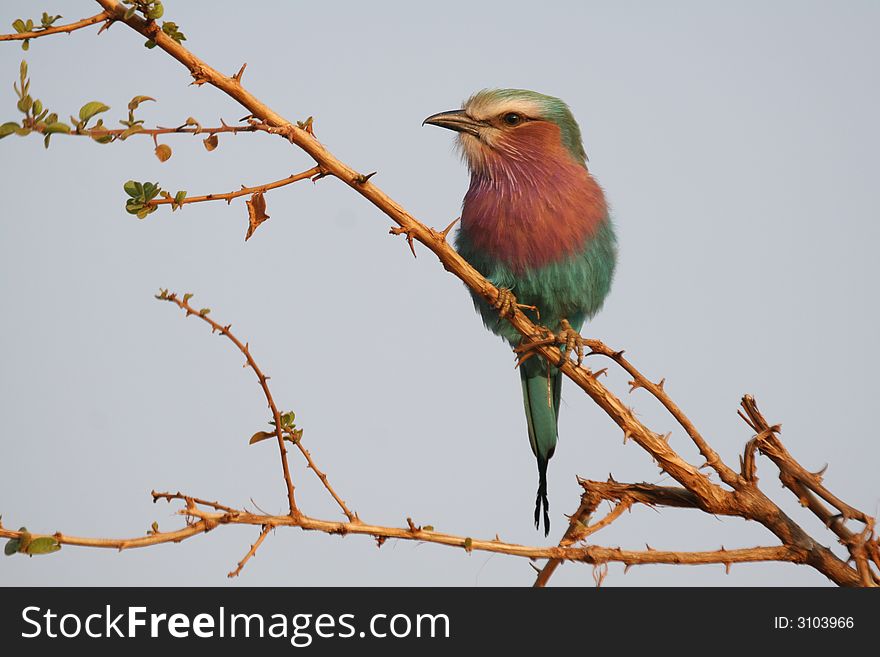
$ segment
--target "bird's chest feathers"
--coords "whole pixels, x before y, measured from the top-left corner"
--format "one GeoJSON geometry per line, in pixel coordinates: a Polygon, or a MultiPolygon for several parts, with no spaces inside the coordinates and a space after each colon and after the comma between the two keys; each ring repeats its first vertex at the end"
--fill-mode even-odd
{"type": "Polygon", "coordinates": [[[586,169],[565,151],[563,146],[550,144],[541,150],[533,143],[510,144],[509,149],[487,153],[478,169],[472,170],[471,185],[464,199],[461,228],[475,249],[517,272],[558,262],[583,249],[585,245],[595,234],[607,213],[607,206],[601,189],[586,169]]]}

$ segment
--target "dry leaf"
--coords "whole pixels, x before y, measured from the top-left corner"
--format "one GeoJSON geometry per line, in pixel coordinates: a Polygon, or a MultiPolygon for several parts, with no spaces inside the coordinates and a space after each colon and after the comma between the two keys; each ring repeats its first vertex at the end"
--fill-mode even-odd
{"type": "Polygon", "coordinates": [[[261,224],[269,218],[265,211],[266,207],[266,203],[262,192],[255,192],[250,199],[246,202],[249,216],[249,225],[245,239],[246,242],[261,224]]]}

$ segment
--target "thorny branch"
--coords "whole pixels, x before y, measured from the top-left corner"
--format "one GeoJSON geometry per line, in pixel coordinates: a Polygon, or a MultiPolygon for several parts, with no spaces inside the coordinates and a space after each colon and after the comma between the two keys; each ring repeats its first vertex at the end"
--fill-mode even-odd
{"type": "Polygon", "coordinates": [[[306,179],[311,179],[321,174],[321,166],[316,166],[305,171],[274,182],[252,187],[242,186],[240,190],[233,192],[214,194],[209,194],[201,196],[186,197],[180,200],[176,200],[172,197],[149,200],[148,205],[155,206],[167,204],[173,204],[178,206],[193,203],[220,200],[224,200],[228,203],[236,198],[257,193],[261,193],[288,185],[306,179]]]}
{"type": "Polygon", "coordinates": [[[69,24],[49,27],[47,28],[13,34],[0,34],[0,41],[26,40],[61,33],[67,33],[102,22],[106,22],[110,19],[110,15],[107,11],[103,11],[98,14],[69,24]]]}
{"type": "MultiPolygon", "coordinates": [[[[667,409],[697,447],[705,461],[700,467],[687,462],[671,447],[669,437],[654,432],[637,419],[632,410],[597,380],[602,370],[594,372],[568,358],[559,369],[605,411],[625,435],[649,453],[660,469],[681,484],[677,487],[580,480],[585,490],[580,504],[558,546],[533,547],[438,533],[408,521],[407,529],[366,524],[348,510],[293,434],[285,434],[265,377],[250,357],[249,349],[223,327],[189,306],[187,296],[182,300],[165,292],[166,299],[204,320],[235,343],[256,373],[273,413],[291,512],[284,516],[259,515],[177,494],[154,493],[154,499],[184,500],[188,526],[174,532],[154,532],[146,537],[127,539],[93,539],[54,534],[58,543],[124,549],[181,540],[226,524],[261,526],[261,536],[238,566],[244,566],[272,527],[291,526],[334,534],[360,534],[373,536],[379,545],[389,538],[420,541],[549,561],[539,575],[535,585],[543,586],[562,561],[578,561],[601,566],[613,561],[630,565],[651,563],[726,564],[749,561],[785,561],[808,564],[841,586],[868,586],[880,584],[880,546],[874,530],[874,519],[839,500],[822,485],[820,474],[809,473],[785,450],[778,438],[779,427],[768,425],[750,396],[742,398],[743,418],[756,434],[745,449],[739,473],[726,464],[664,390],[664,380],[654,384],[618,352],[595,340],[583,340],[593,354],[609,357],[632,376],[631,389],[645,388],[667,409]],[[701,552],[633,551],[582,544],[584,539],[615,520],[634,504],[688,507],[714,514],[737,516],[760,523],[780,540],[779,546],[701,552]],[[757,487],[755,453],[766,455],[779,469],[782,482],[797,498],[829,527],[847,549],[855,568],[812,538],[757,487]],[[285,440],[295,442],[348,518],[348,522],[323,521],[303,515],[296,506],[286,458],[285,440]],[[604,518],[587,525],[602,499],[616,504],[604,518]],[[722,482],[717,484],[702,468],[708,465],[722,482]],[[849,520],[863,525],[859,533],[846,526],[849,520]]],[[[250,93],[241,83],[243,68],[231,77],[218,72],[162,31],[155,22],[134,15],[124,18],[124,8],[115,0],[98,0],[110,22],[123,22],[188,68],[196,85],[210,84],[246,107],[256,128],[282,136],[314,158],[321,176],[332,175],[351,187],[395,222],[394,234],[405,234],[412,249],[415,240],[430,250],[450,272],[491,303],[501,294],[446,242],[447,229],[439,232],[418,221],[371,182],[372,174],[362,175],[336,158],[315,137],[310,122],[295,124],[282,117],[250,93]]],[[[505,319],[549,362],[560,362],[559,340],[529,319],[515,302],[505,319]]],[[[0,536],[15,538],[21,533],[0,528],[0,536]]],[[[604,569],[598,574],[597,584],[606,576],[604,569]]]]}
{"type": "Polygon", "coordinates": [[[186,312],[186,316],[196,316],[210,325],[213,332],[217,332],[229,339],[244,355],[248,366],[254,371],[272,413],[275,431],[280,453],[284,480],[287,492],[290,516],[296,516],[300,514],[295,501],[294,492],[295,488],[290,474],[284,437],[281,416],[268,385],[268,378],[262,371],[250,353],[249,345],[240,341],[236,336],[231,333],[231,324],[222,325],[212,319],[207,314],[211,311],[207,308],[196,310],[189,304],[190,294],[185,294],[181,300],[175,293],[170,293],[166,290],[162,290],[156,298],[174,303],[186,312]]]}

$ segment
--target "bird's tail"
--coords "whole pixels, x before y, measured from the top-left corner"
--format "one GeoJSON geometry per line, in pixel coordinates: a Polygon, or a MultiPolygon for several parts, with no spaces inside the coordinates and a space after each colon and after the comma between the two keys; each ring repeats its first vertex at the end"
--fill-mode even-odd
{"type": "Polygon", "coordinates": [[[547,465],[554,452],[557,441],[557,422],[561,388],[561,375],[556,368],[548,365],[543,359],[535,358],[523,364],[520,369],[530,444],[537,461],[539,478],[534,517],[536,528],[540,529],[542,517],[545,536],[549,533],[550,526],[547,490],[547,465]]]}

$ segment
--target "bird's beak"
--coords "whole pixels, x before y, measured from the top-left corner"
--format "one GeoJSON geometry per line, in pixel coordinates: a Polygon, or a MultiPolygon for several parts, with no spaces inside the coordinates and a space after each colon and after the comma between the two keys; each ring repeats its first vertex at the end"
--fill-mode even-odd
{"type": "Polygon", "coordinates": [[[457,132],[466,133],[474,136],[479,137],[481,128],[485,127],[484,123],[476,120],[471,117],[463,110],[452,110],[431,115],[424,120],[422,125],[428,124],[446,128],[457,132]]]}

